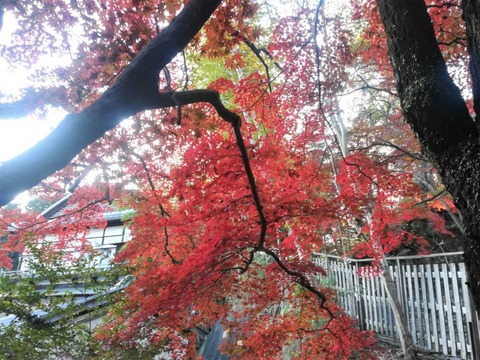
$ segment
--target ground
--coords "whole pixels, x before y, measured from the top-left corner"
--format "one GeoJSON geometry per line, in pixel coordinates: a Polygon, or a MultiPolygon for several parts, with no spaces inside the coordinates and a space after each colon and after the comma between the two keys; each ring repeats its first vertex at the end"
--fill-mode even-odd
{"type": "MultiPolygon", "coordinates": [[[[403,355],[399,346],[397,346],[389,342],[379,340],[379,344],[380,348],[377,352],[379,360],[396,360],[403,359],[403,355]]],[[[418,354],[420,360],[461,360],[460,358],[449,356],[439,353],[422,351],[418,354]]]]}

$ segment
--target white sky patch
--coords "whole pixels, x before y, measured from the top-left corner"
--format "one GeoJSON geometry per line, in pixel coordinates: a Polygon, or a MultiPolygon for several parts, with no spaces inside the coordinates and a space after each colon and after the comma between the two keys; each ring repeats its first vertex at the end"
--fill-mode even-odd
{"type": "MultiPolygon", "coordinates": [[[[21,89],[28,87],[30,84],[27,78],[28,76],[27,72],[23,69],[17,69],[17,71],[12,71],[12,69],[4,59],[0,58],[0,72],[1,76],[0,87],[0,95],[5,94],[10,94],[18,92],[21,89]]],[[[16,30],[17,26],[15,19],[11,13],[5,12],[3,19],[3,25],[0,34],[0,45],[11,43],[12,39],[12,33],[16,30]]]]}
{"type": "Polygon", "coordinates": [[[5,12],[3,18],[3,24],[2,29],[0,32],[0,43],[5,43],[9,41],[12,34],[16,29],[17,25],[16,21],[14,17],[11,13],[7,12],[5,12]]]}
{"type": "Polygon", "coordinates": [[[64,118],[65,114],[57,111],[48,113],[47,120],[41,120],[31,117],[27,117],[22,119],[0,120],[0,163],[8,160],[25,151],[47,136],[57,125],[64,118]]]}
{"type": "MultiPolygon", "coordinates": [[[[66,115],[64,111],[54,110],[45,114],[46,120],[40,120],[31,115],[21,119],[0,119],[0,163],[8,160],[23,152],[31,147],[50,133],[66,115]]],[[[9,96],[20,96],[25,88],[32,86],[32,82],[28,78],[31,70],[19,67],[11,67],[5,60],[0,58],[0,101],[6,102],[10,101],[9,96]]],[[[12,34],[16,30],[17,26],[14,16],[10,13],[6,12],[4,15],[2,28],[0,32],[0,44],[9,44],[12,40],[12,34]]]]}

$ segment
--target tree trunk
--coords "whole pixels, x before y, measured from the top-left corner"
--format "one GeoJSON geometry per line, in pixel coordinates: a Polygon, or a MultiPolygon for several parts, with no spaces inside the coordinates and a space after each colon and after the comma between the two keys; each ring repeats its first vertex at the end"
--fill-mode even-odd
{"type": "Polygon", "coordinates": [[[469,64],[473,87],[473,91],[474,109],[477,115],[480,115],[480,6],[478,1],[468,0],[470,1],[463,0],[462,2],[463,12],[462,17],[465,21],[466,32],[467,36],[467,44],[470,60],[469,64]]]}
{"type": "MultiPolygon", "coordinates": [[[[397,87],[405,120],[410,124],[420,140],[423,150],[437,166],[446,188],[452,195],[456,205],[462,214],[468,239],[464,246],[466,263],[469,275],[469,284],[477,310],[480,308],[480,150],[478,127],[470,115],[458,88],[453,82],[447,71],[446,65],[438,46],[431,21],[424,0],[377,0],[382,20],[387,35],[389,55],[397,82],[397,87]]],[[[466,27],[475,27],[467,31],[470,56],[478,60],[479,32],[473,23],[466,21],[466,27]]],[[[466,10],[468,6],[478,10],[477,2],[472,0],[463,1],[466,10]]],[[[478,11],[463,16],[467,19],[475,18],[478,11]]],[[[474,80],[474,88],[478,86],[477,80],[474,80]]]]}

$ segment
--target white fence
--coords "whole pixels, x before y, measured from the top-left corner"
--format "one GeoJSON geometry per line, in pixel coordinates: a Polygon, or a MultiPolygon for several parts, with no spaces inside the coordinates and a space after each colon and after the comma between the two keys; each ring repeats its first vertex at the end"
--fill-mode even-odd
{"type": "MultiPolygon", "coordinates": [[[[480,359],[479,334],[474,308],[471,303],[466,283],[466,272],[461,253],[449,253],[425,256],[395,257],[388,258],[389,269],[396,283],[398,295],[407,318],[410,332],[417,347],[468,360],[480,359]]],[[[365,330],[371,330],[382,336],[393,340],[397,339],[395,322],[386,291],[379,276],[374,276],[372,272],[371,259],[353,259],[321,254],[315,254],[313,259],[327,271],[327,277],[321,280],[325,285],[337,288],[337,301],[349,315],[357,319],[360,327],[365,330]]]]}

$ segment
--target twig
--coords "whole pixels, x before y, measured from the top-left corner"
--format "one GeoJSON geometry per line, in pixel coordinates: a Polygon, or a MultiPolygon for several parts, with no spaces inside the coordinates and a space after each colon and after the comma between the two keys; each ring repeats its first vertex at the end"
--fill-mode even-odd
{"type": "Polygon", "coordinates": [[[415,205],[410,206],[410,208],[424,204],[434,200],[437,198],[441,197],[447,193],[446,190],[447,189],[444,189],[438,192],[434,195],[433,196],[421,201],[414,204],[415,205]]]}
{"type": "Polygon", "coordinates": [[[183,69],[185,80],[184,87],[183,85],[183,90],[187,90],[188,89],[189,77],[188,68],[186,58],[185,51],[182,51],[183,65],[184,66],[183,69]]]}
{"type": "Polygon", "coordinates": [[[377,91],[385,92],[391,95],[392,96],[397,97],[398,95],[398,94],[394,92],[387,89],[381,88],[376,87],[369,84],[367,82],[362,76],[357,74],[357,75],[364,84],[364,86],[359,89],[369,89],[377,91]]]}
{"type": "Polygon", "coordinates": [[[268,86],[270,94],[272,91],[271,80],[269,70],[269,68],[265,61],[261,55],[260,50],[251,42],[247,39],[245,37],[241,36],[241,38],[246,45],[251,49],[263,65],[265,69],[268,82],[268,86]]]}
{"type": "MultiPolygon", "coordinates": [[[[159,198],[148,168],[146,163],[143,157],[139,155],[132,151],[132,155],[139,159],[141,163],[143,168],[147,175],[147,179],[150,187],[153,192],[162,217],[170,217],[170,215],[165,209],[161,203],[159,198]]],[[[169,257],[173,264],[180,264],[183,262],[176,259],[171,253],[169,247],[169,236],[167,226],[163,226],[164,233],[165,237],[164,250],[168,257],[169,257]]]]}
{"type": "Polygon", "coordinates": [[[258,250],[271,256],[278,265],[284,272],[293,277],[297,278],[297,281],[301,286],[315,295],[320,299],[320,308],[324,309],[328,313],[331,319],[336,317],[329,308],[324,305],[327,301],[326,296],[313,286],[310,282],[305,276],[305,275],[297,271],[290,269],[285,265],[277,254],[273,251],[267,248],[262,248],[258,250]]]}

